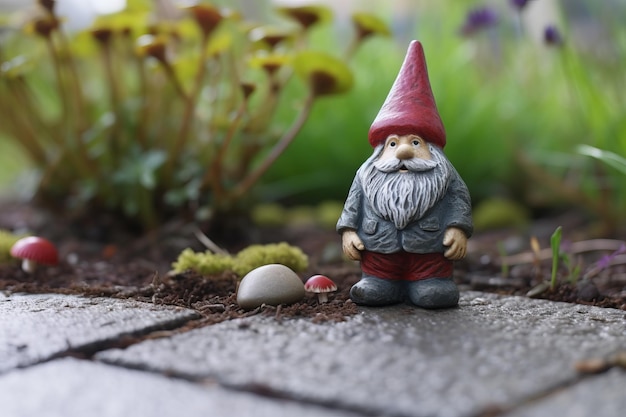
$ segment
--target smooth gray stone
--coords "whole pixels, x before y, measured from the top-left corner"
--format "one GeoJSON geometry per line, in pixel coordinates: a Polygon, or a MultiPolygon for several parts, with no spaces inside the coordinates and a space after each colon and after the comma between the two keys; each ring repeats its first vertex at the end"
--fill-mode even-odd
{"type": "Polygon", "coordinates": [[[7,297],[0,293],[0,373],[16,367],[22,367],[42,361],[68,350],[96,346],[116,339],[123,335],[135,334],[152,330],[173,328],[198,315],[191,310],[160,306],[128,300],[105,298],[90,298],[53,294],[37,294],[33,295],[15,294],[7,297]]]}
{"type": "Polygon", "coordinates": [[[579,417],[621,417],[626,415],[626,371],[615,368],[606,373],[587,377],[570,388],[560,391],[506,414],[506,417],[535,417],[556,416],[579,417]]]}
{"type": "Polygon", "coordinates": [[[0,395],[2,402],[0,413],[3,417],[149,417],[181,417],[240,416],[294,417],[298,416],[309,417],[354,416],[354,414],[276,399],[269,399],[252,394],[226,390],[209,381],[201,384],[170,378],[160,375],[114,367],[98,363],[67,358],[52,361],[22,370],[15,370],[0,376],[0,395]]]}
{"type": "Polygon", "coordinates": [[[292,304],[304,298],[305,294],[304,284],[296,273],[285,265],[279,264],[267,264],[254,269],[244,276],[239,284],[237,294],[237,304],[244,309],[251,310],[264,304],[276,306],[282,304],[292,304]]]}
{"type": "Polygon", "coordinates": [[[242,387],[259,385],[293,398],[336,405],[375,414],[410,416],[472,416],[494,407],[513,408],[527,399],[575,378],[574,361],[613,353],[626,344],[626,315],[623,311],[480,293],[463,293],[458,309],[430,311],[408,306],[377,308],[362,308],[360,314],[340,323],[315,324],[305,319],[277,320],[266,317],[252,317],[198,329],[167,339],[146,341],[124,350],[114,349],[99,353],[96,358],[109,362],[192,376],[211,376],[228,386],[242,387]]]}

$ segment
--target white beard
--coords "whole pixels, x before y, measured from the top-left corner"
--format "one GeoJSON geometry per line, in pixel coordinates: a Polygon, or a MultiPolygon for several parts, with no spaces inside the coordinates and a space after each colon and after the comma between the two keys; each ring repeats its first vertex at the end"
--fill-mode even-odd
{"type": "Polygon", "coordinates": [[[418,158],[407,160],[399,160],[395,158],[383,161],[377,161],[382,151],[382,144],[375,149],[373,155],[361,167],[360,172],[364,193],[371,204],[381,217],[394,223],[398,230],[402,230],[411,222],[422,218],[424,214],[443,198],[446,192],[452,168],[443,151],[434,146],[429,145],[432,157],[431,161],[418,158]],[[399,172],[399,168],[404,165],[408,172],[399,172]]]}

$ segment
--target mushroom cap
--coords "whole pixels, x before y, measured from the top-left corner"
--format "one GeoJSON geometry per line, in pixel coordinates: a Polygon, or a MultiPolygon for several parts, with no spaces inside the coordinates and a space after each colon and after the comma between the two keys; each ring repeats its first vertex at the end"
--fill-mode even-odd
{"type": "Polygon", "coordinates": [[[19,239],[12,247],[10,251],[11,256],[21,259],[27,259],[41,264],[52,265],[58,264],[58,252],[55,246],[49,241],[43,238],[34,236],[19,239]]]}
{"type": "Polygon", "coordinates": [[[332,280],[327,277],[323,275],[314,275],[307,280],[304,286],[306,292],[319,293],[332,292],[337,290],[337,286],[332,280]]]}

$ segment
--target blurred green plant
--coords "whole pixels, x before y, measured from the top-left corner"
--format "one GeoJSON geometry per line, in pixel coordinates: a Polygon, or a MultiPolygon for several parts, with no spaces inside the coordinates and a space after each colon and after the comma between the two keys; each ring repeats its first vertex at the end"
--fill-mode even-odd
{"type": "Polygon", "coordinates": [[[482,231],[510,227],[521,229],[529,223],[529,214],[526,208],[513,200],[501,197],[494,197],[485,199],[474,207],[473,212],[473,220],[474,226],[477,231],[482,231]]]}
{"type": "Polygon", "coordinates": [[[550,241],[552,253],[552,260],[551,275],[550,286],[551,290],[555,290],[557,283],[557,276],[559,261],[561,258],[561,250],[562,230],[562,226],[558,226],[551,236],[550,241]]]}
{"type": "Polygon", "coordinates": [[[303,205],[287,207],[274,203],[257,204],[251,211],[251,217],[254,223],[259,226],[275,226],[298,225],[314,225],[321,229],[334,230],[343,208],[343,203],[336,201],[323,201],[315,206],[309,205],[305,206],[303,205]]]}
{"type": "MultiPolygon", "coordinates": [[[[551,264],[551,268],[550,281],[543,280],[529,291],[527,295],[531,297],[536,297],[549,290],[554,291],[561,282],[559,279],[559,270],[562,264],[565,268],[565,274],[567,282],[574,285],[577,284],[581,275],[581,263],[574,260],[574,255],[563,250],[562,238],[563,234],[562,226],[558,226],[552,234],[550,238],[551,264]]],[[[537,246],[536,254],[539,255],[539,249],[537,246]]]]}
{"type": "Polygon", "coordinates": [[[226,254],[215,254],[210,251],[202,252],[195,252],[191,249],[185,249],[172,265],[173,273],[182,273],[187,270],[192,270],[203,275],[214,275],[231,270],[240,278],[244,277],[249,271],[264,265],[276,263],[284,265],[297,272],[304,271],[308,266],[308,258],[300,249],[283,242],[274,244],[260,245],[252,245],[242,250],[233,256],[226,254]]]}
{"type": "MultiPolygon", "coordinates": [[[[547,111],[544,116],[549,125],[545,132],[554,136],[544,145],[535,146],[519,153],[520,166],[533,180],[535,188],[544,190],[543,197],[551,205],[565,203],[588,212],[598,221],[599,227],[596,233],[602,235],[614,235],[625,229],[626,223],[622,208],[626,206],[626,189],[623,185],[626,172],[626,160],[622,155],[626,155],[626,120],[623,116],[623,110],[626,106],[626,98],[622,92],[626,87],[623,75],[623,63],[626,58],[626,33],[619,22],[613,27],[609,20],[601,22],[613,42],[605,46],[612,50],[608,58],[598,54],[573,37],[565,37],[555,25],[546,26],[543,35],[550,54],[541,56],[543,62],[535,61],[538,66],[550,67],[536,79],[541,88],[546,88],[556,101],[551,98],[535,112],[547,111]]],[[[596,8],[601,9],[606,6],[598,4],[596,8]]]]}
{"type": "Polygon", "coordinates": [[[4,47],[0,75],[0,131],[21,147],[41,174],[36,193],[45,203],[86,212],[97,210],[114,211],[144,228],[153,228],[163,220],[190,209],[209,218],[236,208],[244,210],[251,189],[298,135],[319,99],[344,93],[352,88],[353,76],[346,63],[366,38],[386,30],[375,17],[355,19],[355,40],[348,53],[339,58],[310,48],[309,32],[333,17],[326,7],[281,7],[278,11],[291,23],[280,26],[260,25],[245,21],[239,13],[201,4],[189,7],[183,19],[149,24],[150,9],[141,1],[129,1],[126,11],[101,18],[90,31],[69,37],[62,29],[62,18],[55,14],[54,2],[39,0],[43,13],[28,26],[36,42],[26,49],[22,37],[16,37],[19,48],[4,47]],[[35,65],[41,54],[38,43],[44,45],[51,65],[35,65]],[[290,127],[279,126],[276,115],[289,113],[290,127]]]}
{"type": "Polygon", "coordinates": [[[17,234],[4,230],[0,229],[0,264],[10,262],[16,260],[10,254],[11,247],[20,239],[26,235],[17,234]]]}

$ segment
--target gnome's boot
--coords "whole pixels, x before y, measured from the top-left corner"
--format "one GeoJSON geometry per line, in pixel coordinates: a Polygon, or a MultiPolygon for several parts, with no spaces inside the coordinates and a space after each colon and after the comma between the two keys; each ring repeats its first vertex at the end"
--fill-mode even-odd
{"type": "Polygon", "coordinates": [[[419,307],[430,309],[445,308],[454,307],[458,305],[459,297],[459,291],[452,278],[431,278],[408,283],[408,296],[412,303],[419,307]]]}
{"type": "Polygon", "coordinates": [[[364,274],[360,281],[353,285],[350,291],[350,298],[357,304],[371,306],[380,306],[394,304],[402,302],[404,297],[403,288],[404,283],[396,281],[388,280],[375,277],[364,274]]]}

